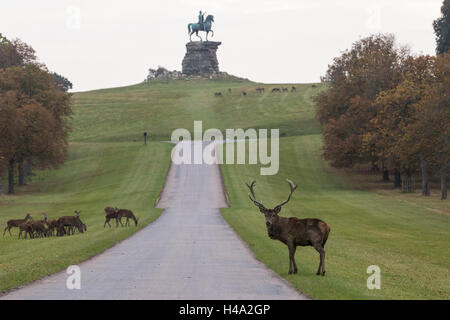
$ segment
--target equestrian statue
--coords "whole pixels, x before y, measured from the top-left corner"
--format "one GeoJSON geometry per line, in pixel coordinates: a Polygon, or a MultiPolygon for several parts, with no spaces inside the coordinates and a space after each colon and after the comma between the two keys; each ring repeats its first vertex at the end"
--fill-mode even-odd
{"type": "Polygon", "coordinates": [[[203,13],[200,10],[198,18],[198,23],[189,23],[188,26],[188,32],[190,39],[190,41],[192,41],[191,36],[195,33],[197,37],[199,37],[201,42],[203,40],[202,39],[198,34],[199,31],[203,31],[206,32],[206,41],[208,41],[208,33],[211,32],[214,37],[214,33],[212,29],[211,31],[212,22],[214,22],[214,16],[212,15],[208,15],[205,19],[204,16],[207,13],[203,13]]]}

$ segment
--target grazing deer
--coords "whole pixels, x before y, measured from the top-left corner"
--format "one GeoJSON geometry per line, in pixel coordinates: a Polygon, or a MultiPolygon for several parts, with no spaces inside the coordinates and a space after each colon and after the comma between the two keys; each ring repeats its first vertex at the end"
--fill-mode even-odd
{"type": "Polygon", "coordinates": [[[26,223],[30,225],[32,229],[33,233],[36,232],[36,236],[41,237],[46,237],[48,233],[48,231],[45,225],[47,221],[47,213],[46,215],[45,213],[44,218],[42,221],[36,220],[38,221],[27,221],[26,223]]]}
{"type": "Polygon", "coordinates": [[[79,211],[75,210],[75,212],[76,216],[65,216],[58,218],[57,222],[58,226],[58,230],[57,235],[61,236],[65,234],[66,234],[65,230],[65,226],[69,228],[68,233],[69,235],[74,233],[74,228],[76,227],[80,233],[84,233],[84,229],[83,224],[79,218],[81,211],[79,211]]]}
{"type": "Polygon", "coordinates": [[[135,222],[135,226],[137,226],[138,222],[138,218],[136,218],[132,211],[125,209],[120,209],[116,208],[115,210],[116,210],[118,218],[122,226],[123,226],[121,222],[122,217],[124,217],[127,219],[125,225],[126,226],[130,225],[129,224],[129,219],[131,219],[135,222]]]}
{"type": "Polygon", "coordinates": [[[104,211],[106,212],[105,218],[104,229],[107,223],[108,224],[110,228],[111,226],[109,222],[111,219],[115,219],[116,221],[116,227],[118,227],[119,221],[122,226],[124,225],[120,222],[122,221],[118,219],[118,210],[115,209],[111,207],[105,207],[104,211]]]}
{"type": "Polygon", "coordinates": [[[279,88],[273,88],[271,92],[273,93],[274,92],[281,92],[279,88]]]}
{"type": "Polygon", "coordinates": [[[242,91],[242,95],[245,96],[248,94],[244,91],[242,91]]]}
{"type": "Polygon", "coordinates": [[[19,227],[20,225],[21,224],[25,222],[29,219],[31,219],[31,214],[29,213],[27,213],[24,219],[12,219],[7,221],[7,225],[4,230],[3,237],[8,229],[8,231],[11,237],[11,234],[10,229],[14,227],[19,227]]]}
{"type": "Polygon", "coordinates": [[[264,92],[264,88],[262,87],[257,87],[256,90],[259,94],[260,93],[264,92]]]}
{"type": "Polygon", "coordinates": [[[294,86],[291,87],[291,92],[292,92],[296,91],[296,87],[294,86]]]}
{"type": "Polygon", "coordinates": [[[30,237],[30,239],[34,238],[34,234],[33,229],[29,221],[25,221],[18,226],[20,231],[18,237],[19,240],[22,236],[22,232],[26,233],[25,234],[24,238],[27,239],[27,235],[31,236],[30,237]]]}
{"type": "Polygon", "coordinates": [[[283,86],[282,91],[284,92],[288,92],[288,88],[284,88],[283,86]]]}
{"type": "Polygon", "coordinates": [[[330,230],[330,226],[322,220],[309,218],[305,219],[299,219],[295,217],[281,217],[277,214],[281,211],[283,205],[289,202],[292,194],[297,187],[292,181],[288,180],[290,191],[288,199],[271,209],[267,208],[257,200],[254,192],[254,188],[256,181],[252,181],[251,185],[246,184],[250,191],[249,198],[259,209],[261,213],[263,213],[265,217],[268,234],[271,239],[278,240],[287,245],[289,250],[289,274],[297,273],[297,268],[294,257],[297,246],[312,246],[320,253],[320,261],[317,275],[325,276],[325,253],[324,246],[327,240],[330,230]]]}
{"type": "Polygon", "coordinates": [[[214,95],[217,96],[222,96],[222,93],[220,92],[215,92],[214,95]]]}
{"type": "Polygon", "coordinates": [[[54,234],[54,230],[58,230],[58,224],[56,219],[47,219],[46,222],[48,228],[47,235],[49,236],[53,236],[54,234]]]}

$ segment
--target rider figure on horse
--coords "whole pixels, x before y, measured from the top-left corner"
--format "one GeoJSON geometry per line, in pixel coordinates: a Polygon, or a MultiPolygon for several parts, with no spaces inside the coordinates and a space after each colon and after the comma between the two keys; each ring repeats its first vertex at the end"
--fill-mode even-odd
{"type": "Polygon", "coordinates": [[[198,23],[200,26],[200,30],[204,31],[204,15],[207,13],[202,13],[202,11],[199,11],[199,14],[198,19],[199,19],[198,23]]]}

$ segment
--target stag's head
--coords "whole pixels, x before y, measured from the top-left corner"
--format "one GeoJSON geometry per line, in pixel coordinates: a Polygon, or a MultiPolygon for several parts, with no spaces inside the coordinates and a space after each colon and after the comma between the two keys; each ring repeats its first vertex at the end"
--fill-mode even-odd
{"type": "Polygon", "coordinates": [[[292,194],[297,187],[291,180],[287,179],[290,189],[290,191],[287,199],[273,208],[273,209],[266,208],[260,201],[258,201],[255,195],[254,188],[256,181],[253,181],[250,185],[246,184],[250,191],[249,197],[252,202],[259,208],[260,212],[264,214],[266,221],[266,225],[269,231],[269,235],[270,235],[272,227],[274,223],[278,218],[278,214],[281,210],[283,205],[285,205],[290,199],[292,194]]]}
{"type": "Polygon", "coordinates": [[[27,213],[25,219],[26,220],[31,219],[32,218],[30,213],[27,213]]]}
{"type": "Polygon", "coordinates": [[[76,210],[74,211],[76,215],[76,217],[79,217],[81,212],[80,210],[76,210]]]}

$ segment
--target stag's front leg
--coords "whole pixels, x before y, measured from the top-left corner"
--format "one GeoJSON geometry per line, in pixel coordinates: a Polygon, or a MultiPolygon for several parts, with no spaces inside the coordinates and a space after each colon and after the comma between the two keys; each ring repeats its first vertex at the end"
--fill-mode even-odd
{"type": "Polygon", "coordinates": [[[295,262],[294,256],[295,256],[296,247],[293,243],[289,243],[288,245],[289,253],[289,270],[288,274],[297,273],[297,268],[295,262]]]}

